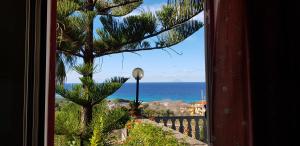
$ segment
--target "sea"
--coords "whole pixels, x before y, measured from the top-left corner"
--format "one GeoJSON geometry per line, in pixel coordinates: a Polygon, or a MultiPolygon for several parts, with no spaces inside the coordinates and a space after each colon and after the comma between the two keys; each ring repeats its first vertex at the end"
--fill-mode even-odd
{"type": "MultiPolygon", "coordinates": [[[[139,100],[144,101],[142,102],[161,101],[180,101],[184,102],[189,103],[205,100],[206,100],[206,86],[205,82],[158,82],[154,83],[150,82],[152,83],[140,83],[139,90],[139,100]]],[[[112,100],[115,99],[122,99],[135,100],[136,94],[136,83],[125,83],[122,87],[113,94],[107,98],[112,100]]],[[[65,88],[70,89],[74,84],[67,83],[66,85],[65,83],[65,88]]]]}

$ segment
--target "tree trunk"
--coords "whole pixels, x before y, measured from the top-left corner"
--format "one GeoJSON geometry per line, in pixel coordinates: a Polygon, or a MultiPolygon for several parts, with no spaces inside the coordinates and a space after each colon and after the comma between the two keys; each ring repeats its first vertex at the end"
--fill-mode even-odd
{"type": "MultiPolygon", "coordinates": [[[[90,132],[88,128],[91,123],[92,119],[92,111],[93,107],[90,103],[90,105],[83,106],[81,110],[81,130],[80,146],[84,146],[84,141],[88,141],[90,132]]],[[[85,41],[85,45],[83,54],[84,54],[83,60],[85,65],[88,64],[93,65],[94,61],[93,48],[93,21],[92,21],[88,23],[90,24],[88,26],[87,24],[86,30],[87,36],[85,41]]],[[[88,10],[91,11],[93,10],[93,5],[92,7],[93,1],[91,0],[86,1],[89,3],[90,7],[87,7],[88,10]]],[[[84,75],[84,77],[88,77],[92,78],[93,77],[93,73],[92,73],[88,75],[84,75]]],[[[84,84],[82,88],[86,88],[84,84]]]]}
{"type": "Polygon", "coordinates": [[[90,134],[89,128],[88,130],[90,123],[91,125],[92,117],[92,106],[90,105],[86,106],[83,106],[81,110],[81,131],[82,129],[81,134],[81,140],[80,138],[81,144],[79,145],[83,146],[84,144],[82,143],[86,140],[88,140],[89,132],[90,134]]]}
{"type": "MultiPolygon", "coordinates": [[[[94,61],[93,48],[93,22],[89,22],[91,23],[87,26],[86,31],[87,34],[85,47],[84,56],[83,58],[84,64],[89,64],[93,65],[94,61]]],[[[93,74],[92,72],[90,75],[86,75],[92,78],[93,74]]]]}

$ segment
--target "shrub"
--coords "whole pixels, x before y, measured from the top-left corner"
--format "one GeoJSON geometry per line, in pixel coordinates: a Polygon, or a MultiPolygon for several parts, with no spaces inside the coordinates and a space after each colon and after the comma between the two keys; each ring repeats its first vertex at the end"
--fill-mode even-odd
{"type": "Polygon", "coordinates": [[[80,142],[78,138],[74,137],[72,137],[64,135],[55,135],[54,138],[55,138],[54,142],[54,146],[79,146],[79,144],[80,142]]]}
{"type": "Polygon", "coordinates": [[[62,135],[78,135],[80,126],[80,107],[77,105],[73,103],[69,102],[64,102],[60,104],[58,109],[55,113],[55,134],[62,135]]]}
{"type": "Polygon", "coordinates": [[[125,125],[130,118],[128,112],[122,109],[123,108],[118,108],[111,110],[99,110],[96,106],[95,111],[97,111],[93,119],[92,126],[92,137],[90,138],[90,142],[91,146],[96,146],[111,145],[109,144],[113,141],[113,137],[110,137],[111,132],[116,129],[119,129],[124,128],[125,125]]]}
{"type": "Polygon", "coordinates": [[[159,116],[165,116],[170,117],[168,116],[173,116],[175,115],[174,112],[168,109],[166,110],[155,110],[147,108],[148,109],[143,109],[142,114],[144,117],[151,118],[159,116]]]}
{"type": "Polygon", "coordinates": [[[174,137],[172,133],[165,131],[160,127],[155,126],[151,124],[143,123],[136,123],[132,124],[132,122],[126,126],[129,128],[129,136],[123,145],[124,146],[170,146],[181,146],[185,144],[178,142],[178,140],[174,137]]]}
{"type": "MultiPolygon", "coordinates": [[[[87,140],[82,141],[87,145],[91,144],[91,146],[100,146],[109,144],[112,138],[108,136],[113,130],[123,128],[127,122],[130,118],[127,110],[120,108],[113,109],[111,110],[107,108],[107,103],[104,99],[102,102],[93,107],[93,118],[91,123],[88,128],[88,135],[87,140]]],[[[79,146],[80,140],[80,110],[81,107],[74,103],[68,101],[58,102],[55,114],[55,146],[79,146]]]]}

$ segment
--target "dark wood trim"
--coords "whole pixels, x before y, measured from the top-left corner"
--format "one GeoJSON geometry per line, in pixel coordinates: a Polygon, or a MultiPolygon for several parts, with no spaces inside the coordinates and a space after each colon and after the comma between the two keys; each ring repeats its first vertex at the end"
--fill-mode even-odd
{"type": "Polygon", "coordinates": [[[42,16],[46,16],[47,10],[47,1],[37,0],[27,0],[26,11],[26,37],[25,44],[26,54],[24,79],[25,83],[24,95],[23,122],[24,129],[23,132],[23,145],[32,146],[39,146],[44,145],[44,136],[45,128],[44,130],[45,114],[45,93],[46,57],[46,31],[47,18],[42,16]]]}
{"type": "Polygon", "coordinates": [[[58,1],[54,0],[51,0],[51,6],[47,7],[51,9],[50,12],[50,32],[47,33],[50,33],[50,42],[49,47],[50,51],[49,66],[49,75],[48,86],[49,84],[48,93],[48,107],[47,116],[48,114],[47,123],[46,121],[48,127],[47,130],[47,146],[54,146],[54,138],[55,110],[55,80],[56,76],[55,76],[56,56],[56,6],[57,8],[56,2],[58,1]]]}
{"type": "Polygon", "coordinates": [[[28,100],[29,96],[28,92],[29,72],[29,63],[30,45],[29,47],[30,42],[29,37],[30,39],[29,31],[30,33],[30,1],[28,0],[26,0],[26,14],[25,39],[25,52],[24,69],[24,89],[23,106],[23,138],[22,145],[25,146],[26,146],[27,142],[28,120],[28,100]]]}
{"type": "Polygon", "coordinates": [[[212,59],[213,49],[211,49],[213,44],[212,42],[214,33],[212,33],[213,31],[214,21],[211,21],[211,16],[215,15],[214,14],[213,7],[213,0],[205,0],[204,9],[204,18],[205,38],[205,61],[206,81],[206,89],[208,105],[207,109],[207,117],[208,121],[207,125],[208,129],[207,138],[208,139],[207,143],[210,145],[212,144],[211,137],[211,130],[212,132],[211,125],[212,118],[211,114],[212,108],[211,102],[212,104],[212,98],[210,98],[212,91],[212,86],[213,82],[211,74],[212,74],[211,70],[212,59]]]}

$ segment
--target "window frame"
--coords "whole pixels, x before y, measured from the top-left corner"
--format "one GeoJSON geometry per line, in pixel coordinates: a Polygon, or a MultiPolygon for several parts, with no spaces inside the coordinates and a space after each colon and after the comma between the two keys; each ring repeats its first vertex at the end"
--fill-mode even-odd
{"type": "MultiPolygon", "coordinates": [[[[240,12],[244,17],[247,13],[242,9],[245,8],[245,1],[239,2],[237,0],[233,0],[227,3],[216,0],[204,0],[205,30],[205,42],[206,78],[208,106],[208,117],[209,121],[208,126],[208,133],[209,145],[215,145],[216,140],[220,140],[214,136],[224,132],[215,127],[219,124],[224,124],[222,117],[216,117],[215,113],[224,111],[222,102],[229,102],[216,95],[219,91],[216,86],[221,83],[216,78],[219,74],[215,72],[216,68],[215,60],[223,54],[216,53],[216,47],[224,41],[221,37],[221,33],[218,32],[217,29],[227,29],[228,25],[223,26],[218,24],[225,19],[218,16],[221,12],[225,13],[224,17],[229,20],[240,21],[244,25],[238,28],[244,31],[238,34],[235,30],[231,29],[226,30],[227,33],[236,33],[233,37],[243,37],[244,40],[240,40],[240,46],[234,46],[241,50],[242,49],[246,50],[245,54],[246,58],[242,60],[245,66],[243,69],[245,70],[242,75],[246,82],[238,82],[240,86],[244,86],[245,90],[241,92],[245,96],[241,106],[227,105],[234,110],[240,110],[241,112],[236,114],[237,118],[242,116],[246,116],[247,122],[246,128],[242,130],[242,136],[247,137],[243,139],[235,139],[234,135],[224,135],[221,139],[222,146],[232,145],[229,141],[237,140],[240,144],[252,146],[252,121],[251,104],[250,83],[248,50],[247,37],[247,28],[245,19],[234,19],[233,17],[241,15],[236,15],[233,12],[240,12]],[[232,13],[228,11],[233,9],[235,9],[232,13]],[[226,143],[225,139],[230,139],[226,143]],[[236,4],[242,4],[239,6],[236,4]],[[234,5],[231,7],[228,5],[234,5]]],[[[45,131],[44,134],[44,145],[53,146],[54,144],[54,122],[55,94],[55,71],[56,27],[56,0],[48,0],[47,3],[48,7],[47,16],[47,51],[47,61],[49,62],[46,66],[47,70],[46,76],[45,93],[46,101],[45,99],[44,126],[45,131]]],[[[234,125],[225,123],[222,130],[232,130],[234,125]]],[[[224,75],[229,77],[233,75],[229,73],[224,75]]],[[[230,82],[231,78],[225,78],[228,80],[222,80],[230,82]]],[[[233,102],[234,98],[228,99],[233,102]]],[[[42,13],[41,17],[47,15],[42,13]]],[[[235,119],[227,119],[232,121],[235,119]]]]}

